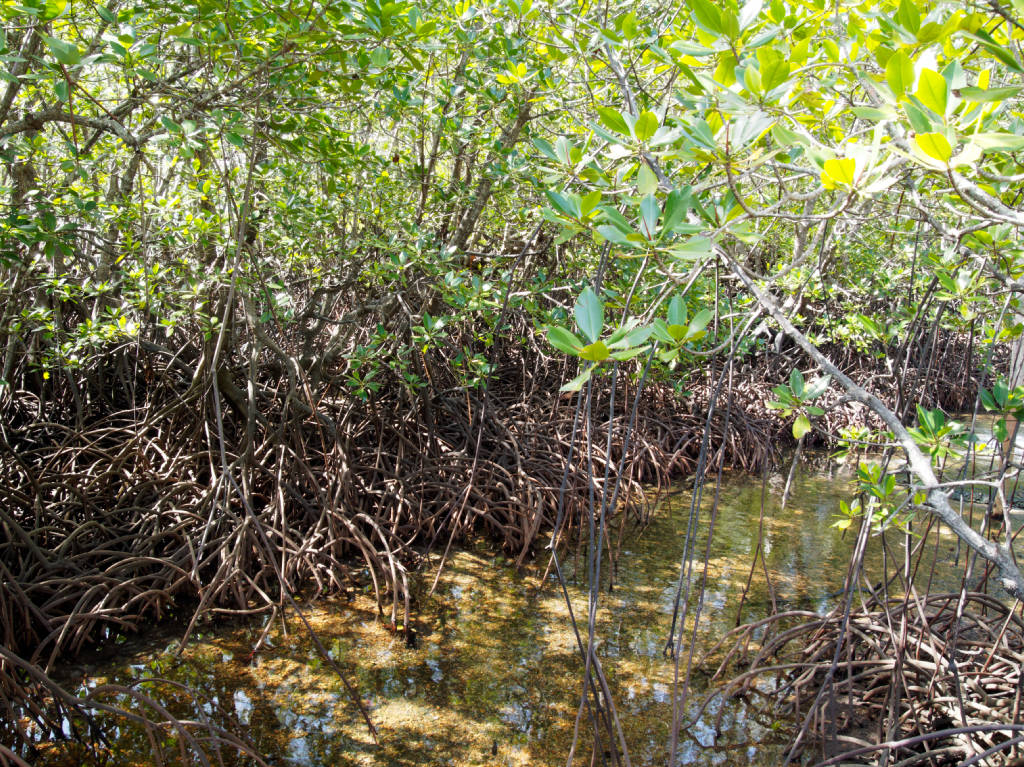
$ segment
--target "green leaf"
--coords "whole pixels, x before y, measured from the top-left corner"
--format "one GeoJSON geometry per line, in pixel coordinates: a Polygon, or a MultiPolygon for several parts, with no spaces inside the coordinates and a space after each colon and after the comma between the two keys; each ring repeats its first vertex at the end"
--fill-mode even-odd
{"type": "Polygon", "coordinates": [[[809,432],[811,431],[811,423],[806,415],[801,414],[795,419],[792,429],[793,437],[799,440],[809,432]]]}
{"type": "Polygon", "coordinates": [[[627,325],[617,329],[613,335],[609,338],[607,345],[609,349],[615,350],[640,346],[645,343],[655,329],[651,326],[631,327],[627,325]]]}
{"type": "Polygon", "coordinates": [[[932,132],[932,133],[917,134],[914,139],[917,148],[925,155],[942,163],[947,163],[952,156],[952,148],[947,138],[941,133],[932,132]]]}
{"type": "Polygon", "coordinates": [[[1009,388],[1007,383],[1004,379],[996,382],[993,386],[992,393],[995,400],[999,405],[1000,408],[1006,408],[1009,402],[1009,388]]]}
{"type": "MultiPolygon", "coordinates": [[[[67,0],[46,0],[43,13],[41,18],[45,21],[56,19],[65,13],[68,4],[67,0]]],[[[102,10],[107,11],[104,7],[102,10]]]]}
{"type": "Polygon", "coordinates": [[[599,209],[602,219],[613,225],[626,235],[635,233],[631,224],[616,208],[608,205],[603,205],[599,209]]]}
{"type": "Polygon", "coordinates": [[[1016,134],[1006,133],[979,133],[971,136],[971,141],[986,151],[1021,151],[1024,147],[1024,136],[1016,134]]]}
{"type": "Polygon", "coordinates": [[[805,392],[805,380],[800,370],[795,368],[791,372],[789,380],[790,389],[798,400],[802,400],[805,392]]]}
{"type": "Polygon", "coordinates": [[[542,154],[550,160],[558,162],[558,158],[551,144],[546,140],[539,138],[534,138],[532,143],[542,154]]]}
{"type": "Polygon", "coordinates": [[[614,359],[621,361],[631,359],[637,356],[641,353],[645,351],[644,347],[632,347],[612,352],[610,356],[614,359]]]}
{"type": "Polygon", "coordinates": [[[681,326],[686,324],[687,318],[687,312],[685,303],[679,295],[675,295],[670,301],[668,306],[667,317],[668,323],[681,326]]]}
{"type": "Polygon", "coordinates": [[[594,369],[594,365],[591,365],[569,382],[560,387],[560,391],[567,392],[578,392],[591,376],[594,369]]]}
{"type": "Polygon", "coordinates": [[[889,120],[894,120],[897,116],[895,110],[888,108],[877,108],[860,106],[852,108],[853,114],[860,118],[874,121],[889,120]]]}
{"type": "Polygon", "coordinates": [[[696,340],[704,335],[705,329],[713,317],[713,312],[708,309],[702,309],[692,318],[687,328],[686,337],[687,340],[696,340]]]}
{"type": "Polygon", "coordinates": [[[765,91],[769,91],[786,82],[790,74],[791,66],[787,58],[780,52],[771,48],[763,47],[758,49],[756,53],[762,86],[765,91]]]}
{"type": "Polygon", "coordinates": [[[574,356],[578,356],[583,346],[580,340],[572,333],[568,330],[559,326],[553,326],[548,329],[548,333],[547,337],[550,344],[560,351],[574,356]]]}
{"type": "Polygon", "coordinates": [[[982,405],[986,410],[990,411],[999,409],[992,394],[987,389],[981,389],[980,394],[982,405]]]}
{"type": "Polygon", "coordinates": [[[668,336],[669,342],[678,344],[685,340],[687,333],[687,329],[685,325],[669,324],[665,326],[668,336]]]}
{"type": "Polygon", "coordinates": [[[797,145],[806,146],[810,143],[805,136],[790,130],[780,124],[776,124],[772,126],[771,131],[773,137],[780,147],[787,149],[797,145]]]}
{"type": "MultiPolygon", "coordinates": [[[[675,343],[676,339],[669,329],[669,325],[665,321],[660,318],[655,318],[652,324],[653,335],[658,340],[669,345],[675,343]]],[[[681,326],[672,326],[675,327],[683,327],[681,326]]]]}
{"type": "Polygon", "coordinates": [[[673,190],[666,199],[663,208],[662,235],[673,231],[678,224],[682,222],[689,207],[689,189],[685,192],[681,190],[673,190]]]}
{"type": "Polygon", "coordinates": [[[831,375],[825,375],[817,378],[807,386],[803,398],[804,402],[808,402],[814,400],[826,391],[831,381],[831,375]]]}
{"type": "Polygon", "coordinates": [[[622,232],[618,227],[608,224],[596,226],[596,232],[609,241],[618,244],[626,245],[637,248],[638,244],[628,239],[627,234],[622,232]]]}
{"type": "Polygon", "coordinates": [[[589,217],[592,212],[600,202],[602,198],[602,194],[601,190],[593,190],[581,199],[581,217],[589,217]]]}
{"type": "Polygon", "coordinates": [[[606,107],[596,107],[600,121],[607,127],[616,132],[630,137],[631,132],[625,119],[621,113],[614,109],[606,107]]]}
{"type": "Polygon", "coordinates": [[[603,304],[589,285],[581,293],[575,305],[575,315],[578,327],[586,339],[593,343],[599,339],[603,325],[603,304]]]}
{"type": "Polygon", "coordinates": [[[554,149],[558,161],[566,165],[571,166],[575,164],[572,160],[572,156],[574,145],[566,136],[562,136],[557,139],[554,149]]]}
{"type": "Polygon", "coordinates": [[[1006,100],[1015,96],[1023,90],[1024,86],[1015,86],[985,89],[970,86],[958,89],[958,94],[966,100],[975,103],[989,103],[1006,100]]]}
{"type": "Polygon", "coordinates": [[[916,133],[925,133],[931,131],[933,127],[932,123],[924,111],[909,101],[905,101],[903,105],[911,125],[916,133]]]}
{"type": "Polygon", "coordinates": [[[634,128],[636,137],[640,142],[645,142],[653,136],[657,130],[659,126],[658,118],[652,111],[646,110],[639,115],[636,121],[634,128]]]}
{"type": "Polygon", "coordinates": [[[752,66],[748,66],[743,71],[743,81],[747,91],[755,94],[764,92],[764,90],[760,72],[752,66]]]}
{"type": "Polygon", "coordinates": [[[639,194],[644,195],[651,195],[658,189],[658,178],[648,166],[646,162],[641,162],[637,180],[637,186],[639,194]]]}
{"type": "Polygon", "coordinates": [[[723,26],[721,13],[717,7],[707,0],[687,0],[687,4],[690,8],[697,23],[709,32],[720,35],[725,31],[723,26]]]}
{"type": "Polygon", "coordinates": [[[41,35],[51,52],[58,61],[66,66],[73,66],[78,64],[81,60],[81,52],[75,44],[64,41],[45,35],[41,35]]]}
{"type": "Polygon", "coordinates": [[[891,56],[886,64],[886,81],[897,98],[901,96],[912,86],[914,77],[914,67],[909,58],[902,50],[891,56]]]}
{"type": "Polygon", "coordinates": [[[672,245],[669,249],[673,256],[680,259],[690,261],[694,261],[710,254],[712,250],[712,243],[709,237],[695,236],[684,242],[672,245]]]}
{"type": "Polygon", "coordinates": [[[920,28],[921,24],[921,17],[918,8],[913,0],[901,0],[896,16],[896,20],[903,28],[916,35],[920,28]]]}
{"type": "Polygon", "coordinates": [[[649,240],[654,240],[657,229],[657,224],[660,213],[660,208],[657,200],[654,195],[648,194],[641,202],[641,233],[649,240]]]}
{"type": "Polygon", "coordinates": [[[948,101],[948,84],[945,78],[939,73],[929,69],[924,69],[921,73],[917,90],[913,93],[927,108],[941,117],[945,117],[948,101]]]}
{"type": "Polygon", "coordinates": [[[975,33],[963,33],[965,37],[977,41],[993,56],[1009,68],[1018,73],[1024,73],[1024,68],[1022,68],[1010,51],[999,44],[987,33],[980,29],[975,33]]]}
{"type": "Polygon", "coordinates": [[[173,133],[179,133],[183,131],[180,125],[166,116],[161,116],[160,119],[161,123],[168,132],[173,133]]]}
{"type": "Polygon", "coordinates": [[[554,207],[569,218],[576,219],[581,218],[581,211],[579,198],[574,195],[564,196],[557,192],[550,190],[546,190],[545,194],[554,207]]]}

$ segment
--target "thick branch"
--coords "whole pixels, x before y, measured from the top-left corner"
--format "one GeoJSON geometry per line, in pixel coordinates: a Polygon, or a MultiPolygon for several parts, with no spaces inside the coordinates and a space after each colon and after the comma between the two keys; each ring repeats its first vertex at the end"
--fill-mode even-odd
{"type": "Polygon", "coordinates": [[[85,116],[62,111],[59,107],[51,107],[41,111],[27,114],[21,119],[10,123],[0,129],[0,138],[4,138],[15,134],[42,129],[47,122],[60,122],[97,129],[114,134],[133,149],[138,149],[144,140],[133,135],[120,123],[113,119],[85,116]]]}
{"type": "Polygon", "coordinates": [[[780,326],[784,332],[828,374],[841,385],[852,399],[865,405],[878,415],[895,436],[907,456],[907,465],[921,483],[921,489],[925,491],[931,511],[974,551],[997,568],[999,582],[1010,595],[1018,599],[1024,599],[1024,576],[1014,561],[1007,546],[1001,546],[983,537],[965,522],[950,504],[948,495],[941,487],[930,462],[894,413],[879,399],[854,382],[829,360],[793,325],[771,297],[759,288],[733,259],[728,258],[732,270],[760,304],[780,326]]]}
{"type": "MultiPolygon", "coordinates": [[[[485,173],[480,183],[470,209],[462,220],[450,243],[459,252],[468,246],[470,237],[481,214],[490,196],[494,180],[492,176],[485,173]]],[[[525,95],[513,123],[506,127],[500,140],[489,156],[487,162],[488,167],[500,161],[503,155],[515,145],[522,130],[530,119],[531,102],[533,91],[525,95]]]]}

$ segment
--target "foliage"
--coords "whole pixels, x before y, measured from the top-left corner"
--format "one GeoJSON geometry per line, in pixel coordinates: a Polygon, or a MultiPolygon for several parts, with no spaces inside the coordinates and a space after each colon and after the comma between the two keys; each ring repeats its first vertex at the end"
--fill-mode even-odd
{"type": "MultiPolygon", "coordinates": [[[[493,350],[504,343],[567,366],[563,391],[578,391],[611,369],[678,382],[703,375],[709,359],[761,353],[780,319],[756,320],[772,304],[814,348],[853,348],[886,366],[887,404],[907,421],[917,412],[906,449],[922,450],[936,466],[973,445],[927,398],[927,342],[941,333],[965,336],[988,365],[969,393],[997,416],[996,439],[1003,442],[1021,409],[1021,364],[1003,371],[998,360],[1024,336],[1022,223],[1024,8],[1015,2],[750,0],[641,6],[524,0],[269,3],[28,1],[3,6],[0,146],[6,214],[0,222],[0,401],[31,395],[60,405],[69,423],[106,411],[110,350],[129,345],[165,353],[188,371],[190,396],[224,396],[254,429],[265,428],[260,402],[279,391],[260,377],[281,370],[286,404],[334,429],[330,403],[359,401],[371,408],[384,390],[398,387],[409,404],[446,387],[482,391],[498,373],[493,350]]],[[[821,416],[828,375],[806,384],[795,356],[772,402],[801,440],[821,416]]],[[[865,479],[866,495],[902,496],[895,508],[928,506],[920,485],[891,473],[865,479]]]]}

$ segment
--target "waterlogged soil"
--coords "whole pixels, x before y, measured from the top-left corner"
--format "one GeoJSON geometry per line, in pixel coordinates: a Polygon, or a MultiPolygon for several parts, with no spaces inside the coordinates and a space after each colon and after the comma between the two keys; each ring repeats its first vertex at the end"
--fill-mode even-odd
{"type": "MultiPolygon", "coordinates": [[[[213,722],[249,738],[273,765],[566,765],[580,704],[582,665],[565,600],[553,575],[542,581],[546,556],[517,574],[513,564],[481,542],[449,557],[433,595],[426,594],[434,572],[425,575],[415,625],[415,646],[386,626],[369,591],[305,606],[304,612],[323,643],[356,688],[378,732],[376,744],[336,672],[323,661],[294,614],[270,627],[268,643],[254,656],[251,651],[267,620],[203,624],[183,650],[173,641],[127,642],[118,664],[65,669],[84,688],[120,683],[166,704],[179,717],[213,722]]],[[[623,533],[611,592],[605,577],[597,615],[598,650],[634,765],[666,764],[673,706],[675,663],[663,653],[671,625],[691,508],[689,493],[680,493],[661,504],[642,533],[630,526],[623,533]]],[[[784,512],[777,506],[786,477],[769,477],[763,525],[763,552],[778,607],[828,611],[841,590],[853,537],[834,528],[840,500],[853,495],[848,477],[799,472],[784,512]]],[[[790,723],[775,720],[762,699],[705,702],[711,689],[706,670],[715,668],[710,662],[694,672],[686,700],[677,756],[678,765],[740,765],[778,762],[790,723]]],[[[759,479],[732,474],[721,487],[694,652],[699,658],[734,626],[761,528],[762,484],[759,479]]],[[[125,726],[111,731],[111,748],[103,751],[104,765],[151,765],[151,744],[145,735],[125,726]]],[[[771,598],[759,563],[743,609],[743,621],[767,615],[771,598]]],[[[575,553],[569,550],[565,564],[573,613],[579,621],[588,609],[584,579],[574,583],[575,553]]],[[[713,490],[701,503],[696,536],[696,579],[702,577],[713,490]]],[[[954,577],[955,538],[940,535],[933,546],[945,577],[954,577]]],[[[587,717],[583,715],[574,764],[592,763],[587,717]]],[[[680,669],[684,672],[698,601],[691,601],[680,669]]],[[[867,568],[881,566],[876,538],[867,568]]],[[[111,701],[130,706],[127,695],[111,695],[111,701]]],[[[50,750],[52,764],[61,763],[57,746],[50,750]]],[[[229,764],[236,758],[225,750],[221,755],[229,764]]]]}

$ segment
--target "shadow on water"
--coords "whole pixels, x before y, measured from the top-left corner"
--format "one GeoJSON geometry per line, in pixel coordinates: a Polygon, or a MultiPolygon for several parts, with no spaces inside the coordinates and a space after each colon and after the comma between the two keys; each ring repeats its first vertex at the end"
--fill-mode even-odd
{"type": "MultiPolygon", "coordinates": [[[[552,578],[542,586],[543,560],[517,574],[511,561],[478,543],[450,558],[435,594],[419,598],[416,648],[378,622],[370,593],[309,605],[308,617],[323,643],[357,686],[380,733],[376,746],[334,672],[323,663],[296,619],[271,627],[269,645],[254,656],[249,655],[263,624],[205,625],[179,656],[168,646],[126,644],[123,662],[67,671],[88,688],[104,683],[139,684],[181,716],[213,719],[229,729],[243,730],[274,765],[510,765],[565,764],[580,698],[581,666],[564,599],[552,578]],[[199,693],[196,702],[165,682],[140,682],[153,677],[189,685],[199,693]]],[[[615,697],[634,765],[665,764],[673,696],[673,664],[662,652],[669,630],[689,510],[689,493],[678,493],[661,506],[641,536],[627,532],[616,565],[615,589],[602,591],[598,621],[599,651],[615,697]]],[[[842,585],[853,536],[843,537],[833,526],[840,499],[853,494],[849,480],[819,473],[799,472],[785,512],[777,513],[784,477],[771,476],[762,549],[780,608],[830,610],[842,585]]],[[[722,488],[698,641],[698,656],[737,624],[737,610],[758,542],[762,492],[760,479],[731,474],[722,488]]],[[[708,689],[704,675],[694,677],[678,764],[731,765],[772,762],[781,753],[789,723],[774,720],[756,700],[702,703],[708,689]]],[[[150,748],[145,736],[120,729],[112,734],[104,765],[144,764],[150,748]]],[[[743,621],[765,616],[770,609],[769,593],[759,568],[744,605],[743,621]]],[[[585,614],[586,594],[582,580],[569,589],[576,615],[585,614]]],[[[953,538],[941,538],[936,549],[940,558],[954,555],[953,538]]],[[[703,552],[706,521],[701,524],[696,551],[703,552]]],[[[877,549],[866,567],[878,567],[877,549]]]]}

